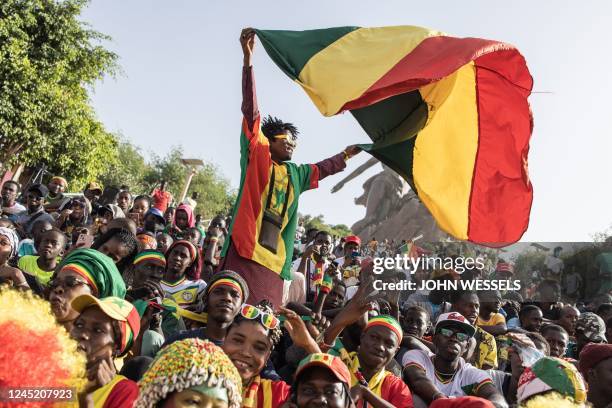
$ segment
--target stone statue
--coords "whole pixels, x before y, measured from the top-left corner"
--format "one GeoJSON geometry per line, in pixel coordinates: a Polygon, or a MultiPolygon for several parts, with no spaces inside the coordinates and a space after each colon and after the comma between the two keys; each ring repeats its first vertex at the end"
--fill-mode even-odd
{"type": "MultiPolygon", "coordinates": [[[[395,240],[410,239],[420,234],[427,240],[436,241],[446,236],[436,225],[435,221],[427,209],[420,201],[418,197],[410,188],[404,179],[383,163],[383,171],[369,178],[363,185],[364,193],[355,199],[355,204],[366,206],[366,213],[363,219],[358,221],[351,227],[352,231],[364,240],[368,240],[373,236],[395,240]]],[[[348,175],[332,188],[332,193],[339,191],[346,183],[354,179],[379,162],[376,158],[372,157],[348,175]]]]}

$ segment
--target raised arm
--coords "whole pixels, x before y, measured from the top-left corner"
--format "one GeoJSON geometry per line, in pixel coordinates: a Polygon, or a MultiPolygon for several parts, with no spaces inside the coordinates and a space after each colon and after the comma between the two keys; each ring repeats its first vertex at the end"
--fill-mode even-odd
{"type": "Polygon", "coordinates": [[[242,103],[242,112],[249,128],[252,129],[255,122],[259,116],[256,96],[255,83],[252,64],[252,56],[255,43],[255,30],[251,28],[246,28],[241,31],[240,41],[243,52],[243,64],[242,87],[243,100],[242,103]]]}
{"type": "Polygon", "coordinates": [[[346,161],[361,152],[361,149],[356,145],[352,145],[347,147],[344,151],[329,158],[316,163],[319,171],[319,175],[318,180],[321,180],[330,175],[335,174],[343,170],[346,166],[346,161]]]}

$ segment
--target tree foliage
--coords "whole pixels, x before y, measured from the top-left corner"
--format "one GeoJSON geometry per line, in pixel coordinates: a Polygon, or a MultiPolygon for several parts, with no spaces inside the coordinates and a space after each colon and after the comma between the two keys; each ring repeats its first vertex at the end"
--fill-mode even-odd
{"type": "Polygon", "coordinates": [[[88,0],[3,0],[0,4],[0,163],[7,166],[18,162],[30,166],[46,163],[51,172],[61,174],[79,184],[93,178],[117,162],[117,140],[97,119],[90,104],[88,92],[96,81],[117,72],[117,56],[100,45],[108,38],[77,19],[88,0]]]}
{"type": "Polygon", "coordinates": [[[325,223],[323,215],[318,215],[314,217],[310,215],[300,215],[300,217],[304,222],[304,226],[307,230],[311,228],[314,228],[321,231],[326,231],[335,236],[344,237],[353,234],[349,227],[343,224],[339,224],[335,225],[325,223]]]}
{"type": "MultiPolygon", "coordinates": [[[[127,185],[134,194],[147,194],[163,180],[167,180],[167,188],[177,201],[180,197],[189,171],[181,162],[181,158],[184,157],[182,148],[178,147],[172,149],[164,156],[152,155],[151,161],[146,161],[140,150],[127,141],[122,141],[119,145],[119,163],[99,179],[106,186],[112,185],[116,186],[127,185]]],[[[190,197],[192,192],[198,192],[196,213],[201,215],[208,220],[218,214],[227,214],[234,203],[236,195],[229,183],[221,174],[218,168],[214,164],[206,163],[202,167],[197,169],[192,179],[187,196],[190,197]]]]}

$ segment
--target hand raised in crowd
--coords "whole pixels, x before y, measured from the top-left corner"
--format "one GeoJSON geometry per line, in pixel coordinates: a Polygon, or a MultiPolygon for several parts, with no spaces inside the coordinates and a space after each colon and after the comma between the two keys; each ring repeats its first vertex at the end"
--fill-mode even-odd
{"type": "Polygon", "coordinates": [[[284,325],[285,328],[289,334],[295,345],[304,349],[310,353],[319,353],[320,349],[306,327],[306,325],[298,314],[291,310],[282,307],[279,308],[280,314],[286,318],[284,325]]]}
{"type": "Polygon", "coordinates": [[[244,66],[248,67],[252,65],[252,56],[254,48],[255,42],[255,30],[252,28],[246,28],[242,30],[240,37],[240,42],[243,50],[244,62],[244,66]]]}
{"type": "Polygon", "coordinates": [[[28,289],[29,286],[22,271],[20,269],[4,265],[6,266],[0,266],[0,283],[8,281],[12,283],[13,286],[19,288],[28,289]]]}

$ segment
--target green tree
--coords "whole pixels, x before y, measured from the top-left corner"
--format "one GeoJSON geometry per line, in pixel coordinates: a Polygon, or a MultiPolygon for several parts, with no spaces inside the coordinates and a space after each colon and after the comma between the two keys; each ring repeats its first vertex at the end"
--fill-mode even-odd
{"type": "Polygon", "coordinates": [[[349,227],[343,224],[339,224],[335,225],[325,223],[324,216],[322,215],[318,215],[314,217],[310,215],[301,215],[300,213],[300,217],[303,221],[306,229],[314,228],[321,231],[325,231],[337,236],[343,237],[353,234],[349,227]]]}
{"type": "Polygon", "coordinates": [[[70,180],[72,189],[82,188],[81,184],[96,177],[117,162],[117,141],[115,136],[105,130],[103,125],[98,121],[90,104],[88,92],[99,78],[117,73],[117,56],[100,45],[108,38],[77,19],[88,0],[3,0],[0,4],[0,99],[0,162],[5,166],[20,163],[31,166],[45,163],[51,172],[64,175],[70,180]]]}
{"type": "Polygon", "coordinates": [[[146,161],[142,154],[140,149],[127,141],[123,140],[118,145],[118,155],[120,159],[112,169],[112,171],[107,171],[99,177],[100,182],[105,186],[114,186],[119,187],[123,185],[129,186],[132,191],[139,192],[148,192],[150,188],[145,181],[145,176],[151,172],[151,166],[146,161]]]}

